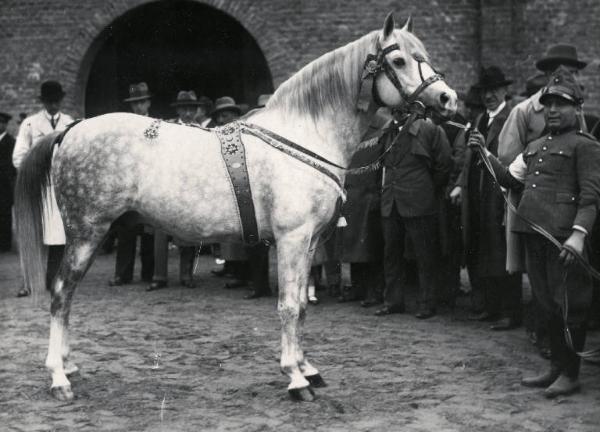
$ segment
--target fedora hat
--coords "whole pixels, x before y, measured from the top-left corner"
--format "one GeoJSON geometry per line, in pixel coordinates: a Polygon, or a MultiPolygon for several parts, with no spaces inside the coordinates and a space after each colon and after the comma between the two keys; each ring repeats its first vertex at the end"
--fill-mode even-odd
{"type": "Polygon", "coordinates": [[[43,102],[58,102],[62,100],[65,94],[60,83],[56,81],[46,81],[41,84],[40,99],[43,102]]]}
{"type": "Polygon", "coordinates": [[[0,112],[0,121],[5,123],[9,122],[12,117],[10,114],[4,112],[0,112]]]}
{"type": "Polygon", "coordinates": [[[487,68],[482,68],[480,75],[479,81],[474,87],[480,90],[491,89],[507,86],[514,81],[507,80],[503,72],[499,67],[495,66],[490,66],[487,68]]]}
{"type": "Polygon", "coordinates": [[[525,91],[519,95],[526,97],[530,97],[536,93],[547,84],[548,79],[547,79],[546,75],[538,73],[529,77],[526,81],[526,86],[525,91]]]}
{"type": "Polygon", "coordinates": [[[562,64],[564,65],[576,67],[578,69],[583,69],[587,64],[586,62],[579,60],[576,47],[569,44],[556,44],[548,47],[544,57],[536,62],[536,67],[541,71],[545,72],[554,70],[557,66],[562,64]]]}
{"type": "Polygon", "coordinates": [[[129,97],[123,100],[126,102],[131,102],[143,100],[152,98],[151,97],[148,86],[144,81],[139,83],[129,85],[129,97]]]}
{"type": "Polygon", "coordinates": [[[235,100],[232,97],[226,96],[216,99],[214,108],[212,114],[214,115],[221,111],[229,110],[237,112],[240,115],[242,111],[240,106],[236,104],[235,100]]]}
{"type": "Polygon", "coordinates": [[[257,100],[257,107],[265,107],[270,98],[271,98],[272,94],[260,94],[257,100]]]}
{"type": "Polygon", "coordinates": [[[191,91],[179,91],[176,100],[170,105],[174,107],[183,106],[197,106],[201,104],[198,100],[194,91],[190,90],[191,91]]]}

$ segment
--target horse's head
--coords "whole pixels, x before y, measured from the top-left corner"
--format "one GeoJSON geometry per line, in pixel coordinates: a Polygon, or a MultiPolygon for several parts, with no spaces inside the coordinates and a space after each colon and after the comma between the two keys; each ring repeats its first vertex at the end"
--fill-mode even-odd
{"type": "Polygon", "coordinates": [[[369,67],[376,71],[374,92],[380,103],[387,106],[394,107],[410,104],[419,101],[443,116],[448,117],[455,113],[457,105],[457,93],[446,84],[442,75],[436,72],[429,62],[427,53],[422,43],[412,32],[412,21],[410,17],[401,29],[396,29],[391,12],[386,18],[383,28],[378,36],[377,45],[378,53],[364,66],[367,71],[369,67]]]}

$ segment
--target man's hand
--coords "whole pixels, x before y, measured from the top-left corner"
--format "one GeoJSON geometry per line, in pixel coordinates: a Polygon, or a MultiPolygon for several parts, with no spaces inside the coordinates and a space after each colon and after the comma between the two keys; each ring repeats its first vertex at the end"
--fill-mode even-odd
{"type": "Polygon", "coordinates": [[[475,129],[470,132],[468,143],[467,143],[469,147],[479,147],[484,148],[485,143],[485,139],[481,133],[476,129],[475,129]]]}
{"type": "Polygon", "coordinates": [[[458,205],[461,203],[462,199],[462,189],[460,186],[456,186],[450,193],[449,196],[452,204],[454,205],[458,205]]]}
{"type": "Polygon", "coordinates": [[[581,255],[583,254],[586,234],[580,231],[574,230],[569,238],[564,242],[563,247],[559,255],[559,260],[563,265],[568,266],[572,265],[576,260],[576,258],[573,252],[574,251],[581,255]]]}

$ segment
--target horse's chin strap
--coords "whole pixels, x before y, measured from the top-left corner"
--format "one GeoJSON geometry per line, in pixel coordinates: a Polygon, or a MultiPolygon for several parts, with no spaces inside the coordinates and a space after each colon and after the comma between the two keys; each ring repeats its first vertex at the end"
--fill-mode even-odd
{"type": "Polygon", "coordinates": [[[425,80],[422,69],[422,64],[427,62],[423,57],[414,57],[418,63],[418,67],[421,83],[410,95],[406,96],[403,88],[392,67],[386,59],[386,57],[390,52],[401,49],[396,42],[382,49],[377,42],[377,54],[368,54],[363,69],[359,90],[359,96],[357,102],[357,109],[362,112],[368,112],[372,102],[379,106],[385,106],[377,90],[376,81],[377,76],[383,71],[388,79],[397,90],[409,111],[416,102],[425,107],[421,102],[417,100],[421,93],[433,83],[444,79],[443,75],[436,72],[425,80]]]}

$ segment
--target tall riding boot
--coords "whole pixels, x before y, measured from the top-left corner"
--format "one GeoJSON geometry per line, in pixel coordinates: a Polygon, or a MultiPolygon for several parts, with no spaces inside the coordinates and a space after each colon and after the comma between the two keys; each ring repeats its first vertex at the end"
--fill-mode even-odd
{"type": "Polygon", "coordinates": [[[586,330],[584,326],[572,326],[570,329],[572,343],[572,347],[568,346],[566,340],[561,319],[560,323],[562,344],[561,349],[562,349],[561,356],[562,370],[560,375],[545,391],[545,396],[551,398],[569,395],[579,391],[580,385],[578,378],[580,365],[580,359],[576,352],[580,352],[583,348],[585,342],[586,330]]]}
{"type": "Polygon", "coordinates": [[[549,324],[548,332],[550,341],[550,360],[551,362],[549,370],[536,376],[524,378],[521,381],[521,385],[528,387],[534,387],[545,388],[551,385],[561,374],[564,364],[564,343],[562,340],[562,326],[557,326],[555,321],[553,319],[549,324]]]}

